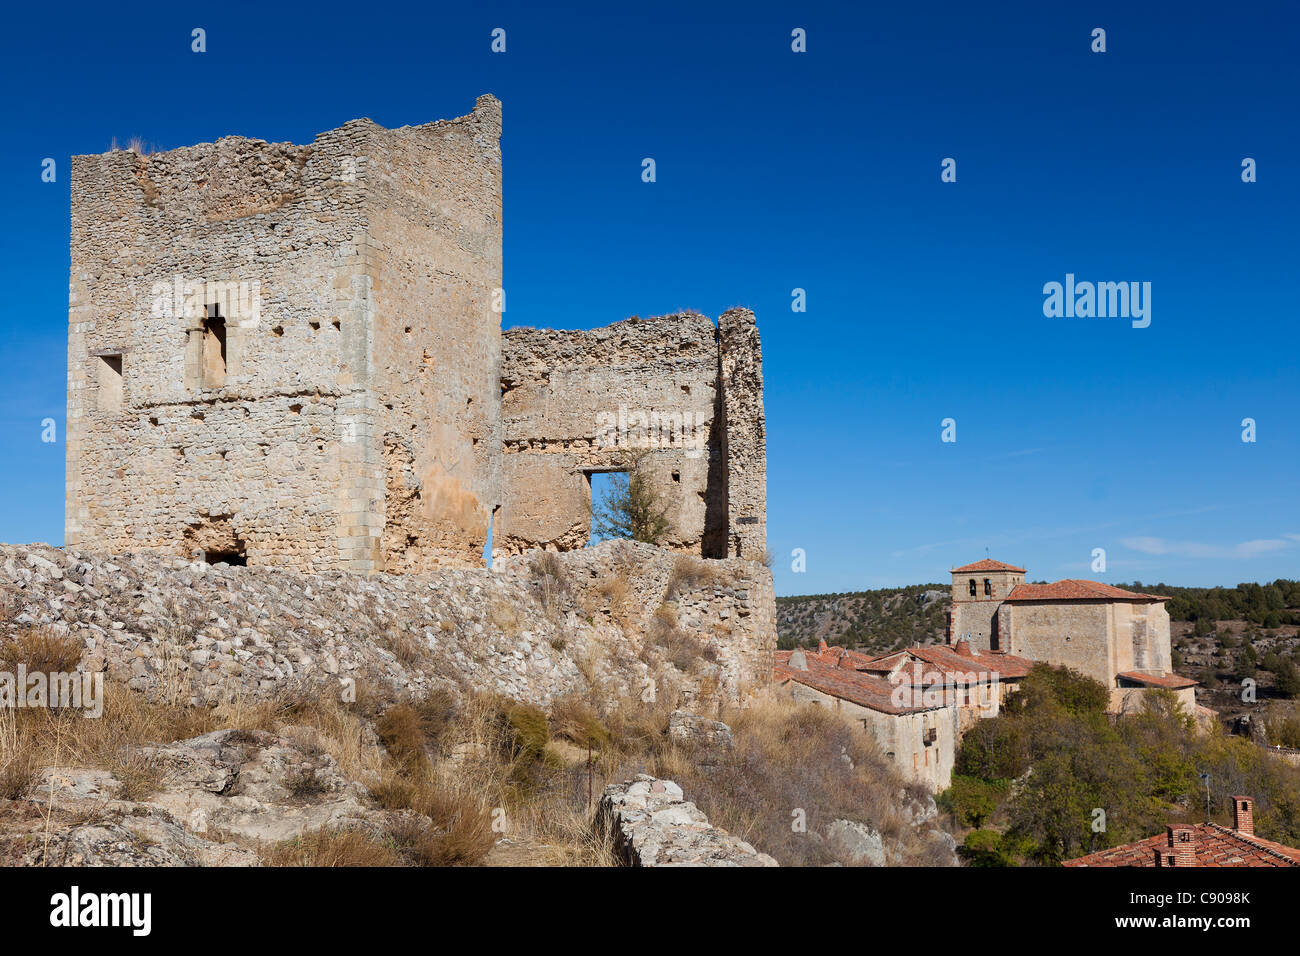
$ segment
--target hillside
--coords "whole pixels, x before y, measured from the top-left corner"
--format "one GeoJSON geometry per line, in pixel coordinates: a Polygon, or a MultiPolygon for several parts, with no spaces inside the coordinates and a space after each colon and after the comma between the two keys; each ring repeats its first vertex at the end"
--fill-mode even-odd
{"type": "Polygon", "coordinates": [[[947,612],[951,605],[950,587],[938,584],[925,584],[904,587],[835,594],[777,597],[777,616],[778,646],[784,650],[798,646],[815,646],[819,640],[869,651],[883,652],[909,645],[934,643],[943,639],[947,612]]]}

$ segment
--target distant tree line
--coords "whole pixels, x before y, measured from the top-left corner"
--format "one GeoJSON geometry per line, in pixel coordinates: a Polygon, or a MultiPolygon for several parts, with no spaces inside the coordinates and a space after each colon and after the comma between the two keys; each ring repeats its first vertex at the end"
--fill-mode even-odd
{"type": "Polygon", "coordinates": [[[1157,593],[1171,597],[1167,606],[1171,619],[1179,621],[1215,621],[1244,620],[1266,628],[1274,628],[1289,624],[1300,624],[1300,580],[1279,579],[1267,584],[1243,583],[1233,588],[1188,588],[1165,585],[1144,585],[1140,582],[1118,586],[1131,590],[1157,593]]]}

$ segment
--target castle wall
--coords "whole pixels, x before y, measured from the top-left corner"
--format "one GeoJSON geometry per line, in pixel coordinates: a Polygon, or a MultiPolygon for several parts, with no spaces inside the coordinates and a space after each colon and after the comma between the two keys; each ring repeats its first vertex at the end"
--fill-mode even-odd
{"type": "Polygon", "coordinates": [[[719,317],[720,375],[722,385],[724,418],[720,439],[725,464],[728,511],[728,555],[763,561],[766,550],[766,466],[761,345],[753,313],[745,309],[731,309],[719,317]]]}
{"type": "Polygon", "coordinates": [[[725,473],[718,435],[718,359],[716,327],[705,315],[687,313],[650,319],[632,319],[592,331],[564,331],[517,328],[504,332],[502,371],[503,502],[495,548],[508,555],[536,548],[567,550],[583,547],[591,535],[591,472],[628,469],[640,454],[656,486],[665,490],[672,530],[666,546],[711,557],[725,557],[726,501],[725,473]]]}
{"type": "Polygon", "coordinates": [[[73,158],[68,374],[66,541],[109,552],[154,550],[181,554],[246,547],[249,562],[320,568],[337,566],[339,529],[334,502],[342,481],[341,445],[355,388],[338,374],[345,340],[356,331],[364,221],[359,186],[339,174],[366,136],[364,122],[321,134],[310,147],[233,137],[146,157],[127,150],[73,158]],[[224,376],[205,357],[204,306],[216,303],[226,319],[224,376]],[[109,368],[120,360],[120,378],[109,368]]]}
{"type": "Polygon", "coordinates": [[[461,119],[390,131],[362,119],[322,134],[308,147],[234,137],[144,157],[128,150],[74,158],[69,326],[67,542],[106,551],[241,552],[249,562],[311,569],[410,570],[441,563],[480,563],[491,512],[499,497],[499,317],[491,308],[491,293],[501,285],[500,103],[483,96],[475,112],[461,119]]]}
{"type": "Polygon", "coordinates": [[[369,237],[365,262],[372,298],[371,329],[375,371],[372,386],[384,505],[380,565],[390,571],[417,571],[440,565],[480,565],[493,510],[501,501],[500,369],[501,357],[500,303],[493,300],[502,285],[501,103],[486,95],[469,116],[415,127],[377,131],[367,158],[369,237]]]}

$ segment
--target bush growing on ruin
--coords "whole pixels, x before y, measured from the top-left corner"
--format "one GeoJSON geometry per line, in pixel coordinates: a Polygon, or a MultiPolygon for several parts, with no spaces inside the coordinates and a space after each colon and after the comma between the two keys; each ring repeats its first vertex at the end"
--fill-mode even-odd
{"type": "Polygon", "coordinates": [[[656,485],[649,473],[646,454],[642,453],[635,458],[629,472],[614,474],[602,500],[594,505],[592,520],[593,533],[596,537],[628,539],[653,544],[661,544],[671,532],[671,523],[667,515],[668,507],[662,489],[656,485]]]}

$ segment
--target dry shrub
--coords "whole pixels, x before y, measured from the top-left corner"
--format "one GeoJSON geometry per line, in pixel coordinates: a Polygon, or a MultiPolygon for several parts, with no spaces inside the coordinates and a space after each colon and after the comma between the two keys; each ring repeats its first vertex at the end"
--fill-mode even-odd
{"type": "Polygon", "coordinates": [[[458,704],[454,695],[449,691],[438,689],[422,699],[400,703],[385,710],[376,721],[375,728],[380,739],[391,756],[404,768],[411,769],[427,763],[429,752],[437,750],[441,738],[456,713],[458,704]]]}
{"type": "Polygon", "coordinates": [[[387,751],[401,767],[412,769],[427,762],[425,727],[418,710],[412,704],[398,704],[386,710],[375,723],[376,732],[387,751]]]}
{"type": "Polygon", "coordinates": [[[723,576],[719,568],[708,560],[690,555],[683,554],[676,557],[670,574],[663,600],[668,601],[688,592],[721,583],[723,576]]]}
{"type": "MultiPolygon", "coordinates": [[[[420,790],[414,809],[432,820],[431,826],[409,820],[402,826],[407,835],[417,837],[410,843],[412,859],[420,866],[474,865],[481,862],[496,842],[491,813],[478,796],[461,789],[429,785],[420,790]]],[[[394,838],[401,842],[398,833],[393,833],[394,838]]]]}
{"type": "Polygon", "coordinates": [[[8,708],[1,708],[0,713],[0,800],[18,800],[36,783],[38,769],[34,741],[27,735],[19,732],[15,712],[8,708]]]}
{"type": "Polygon", "coordinates": [[[311,799],[328,792],[329,787],[325,781],[321,779],[316,768],[308,766],[301,766],[286,773],[283,779],[285,788],[294,796],[301,799],[311,799]]]}
{"type": "Polygon", "coordinates": [[[107,767],[122,786],[118,798],[130,801],[142,801],[147,799],[164,786],[163,770],[156,756],[133,750],[122,750],[108,760],[107,767]]]}
{"type": "Polygon", "coordinates": [[[263,853],[263,864],[272,866],[351,867],[397,866],[401,862],[392,848],[364,833],[352,830],[318,830],[276,845],[263,853]]]}
{"type": "Polygon", "coordinates": [[[596,590],[606,604],[612,618],[618,621],[623,620],[627,615],[630,590],[626,572],[622,570],[615,570],[602,579],[597,586],[596,590]]]}
{"type": "MultiPolygon", "coordinates": [[[[702,658],[708,659],[708,648],[704,642],[679,626],[677,611],[671,604],[661,604],[649,622],[647,636],[650,644],[662,648],[668,661],[679,670],[686,673],[696,661],[702,658]]],[[[716,660],[717,654],[713,650],[711,659],[716,660]]]]}
{"type": "Polygon", "coordinates": [[[35,627],[23,631],[11,642],[0,644],[0,657],[12,670],[23,664],[29,673],[70,673],[76,670],[85,649],[80,640],[59,635],[47,627],[35,627]]]}
{"type": "Polygon", "coordinates": [[[495,597],[488,604],[486,615],[488,621],[495,627],[502,631],[507,637],[515,637],[523,628],[523,617],[519,609],[511,602],[501,597],[495,597]]]}
{"type": "Polygon", "coordinates": [[[706,762],[674,745],[659,753],[655,773],[675,780],[715,824],[741,837],[786,865],[825,865],[837,861],[823,843],[791,830],[791,810],[799,807],[805,810],[808,830],[822,833],[835,818],[868,823],[887,841],[901,841],[905,864],[934,862],[934,846],[919,835],[898,808],[898,791],[917,791],[900,778],[868,735],[852,721],[832,711],[771,696],[724,716],[734,731],[734,747],[712,752],[706,762]]]}
{"type": "Polygon", "coordinates": [[[382,640],[392,652],[399,662],[408,667],[415,665],[424,659],[426,655],[426,648],[421,640],[404,631],[394,631],[384,635],[382,640]]]}
{"type": "Polygon", "coordinates": [[[577,697],[566,697],[555,702],[552,706],[550,716],[551,726],[555,735],[581,746],[590,746],[598,749],[603,747],[608,743],[609,733],[602,723],[594,707],[588,702],[577,697]]]}
{"type": "Polygon", "coordinates": [[[562,598],[570,595],[570,587],[561,562],[556,553],[549,551],[540,551],[530,560],[530,570],[538,582],[542,597],[543,605],[548,614],[556,612],[562,598]]]}

